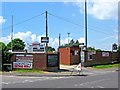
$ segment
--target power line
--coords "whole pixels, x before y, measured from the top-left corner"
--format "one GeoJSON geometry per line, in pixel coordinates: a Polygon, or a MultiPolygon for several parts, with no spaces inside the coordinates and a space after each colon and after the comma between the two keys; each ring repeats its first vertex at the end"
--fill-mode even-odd
{"type": "Polygon", "coordinates": [[[67,19],[60,16],[54,15],[50,13],[47,13],[50,15],[63,20],[72,24],[79,26],[84,27],[84,26],[73,22],[67,19]]]}
{"type": "MultiPolygon", "coordinates": [[[[36,18],[44,14],[46,14],[44,13],[46,12],[42,13],[38,15],[32,17],[28,19],[22,21],[14,24],[14,26],[17,26],[18,25],[26,22],[36,18]]],[[[10,26],[12,25],[8,26],[2,29],[4,30],[12,27],[10,26]]]]}
{"type": "MultiPolygon", "coordinates": [[[[75,25],[80,27],[84,28],[84,25],[81,25],[71,21],[67,19],[60,16],[55,15],[50,13],[47,13],[50,15],[55,17],[59,19],[61,19],[65,21],[75,25]]],[[[89,26],[88,29],[91,30],[101,33],[111,36],[112,35],[98,30],[96,30],[96,28],[91,27],[93,26],[89,26]]]]}

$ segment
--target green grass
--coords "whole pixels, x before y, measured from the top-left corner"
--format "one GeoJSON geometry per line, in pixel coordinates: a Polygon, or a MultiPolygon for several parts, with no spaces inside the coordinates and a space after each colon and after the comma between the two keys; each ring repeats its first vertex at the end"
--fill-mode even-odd
{"type": "Polygon", "coordinates": [[[112,68],[116,68],[120,67],[120,64],[110,64],[106,65],[100,65],[92,66],[92,68],[99,69],[105,69],[112,68]]]}
{"type": "Polygon", "coordinates": [[[44,71],[40,70],[36,70],[32,69],[34,70],[28,69],[17,69],[12,72],[26,73],[44,73],[44,71]]]}

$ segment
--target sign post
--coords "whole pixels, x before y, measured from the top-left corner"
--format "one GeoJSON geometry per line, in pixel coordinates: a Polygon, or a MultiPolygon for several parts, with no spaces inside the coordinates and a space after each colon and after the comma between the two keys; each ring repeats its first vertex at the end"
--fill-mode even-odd
{"type": "Polygon", "coordinates": [[[41,43],[49,43],[49,37],[41,37],[41,43]]]}
{"type": "Polygon", "coordinates": [[[112,46],[112,52],[117,52],[117,44],[115,42],[112,46]]]}

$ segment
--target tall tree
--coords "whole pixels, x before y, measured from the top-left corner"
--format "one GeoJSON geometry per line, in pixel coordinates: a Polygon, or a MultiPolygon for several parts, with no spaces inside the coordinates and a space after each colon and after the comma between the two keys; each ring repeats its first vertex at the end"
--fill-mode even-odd
{"type": "Polygon", "coordinates": [[[10,61],[9,60],[12,55],[13,54],[7,51],[7,46],[2,42],[0,42],[0,50],[2,57],[0,59],[2,62],[2,63],[6,63],[10,61]]]}
{"type": "Polygon", "coordinates": [[[69,44],[71,46],[75,44],[75,41],[72,39],[69,44]]]}
{"type": "Polygon", "coordinates": [[[77,40],[74,45],[79,46],[79,44],[80,44],[78,40],[77,40]]]}
{"type": "MultiPolygon", "coordinates": [[[[18,50],[24,50],[25,46],[25,44],[21,39],[17,38],[16,37],[13,41],[12,39],[12,49],[13,51],[18,50]]],[[[10,50],[11,48],[11,43],[10,41],[7,45],[7,49],[10,50]]]]}
{"type": "Polygon", "coordinates": [[[7,47],[3,42],[0,42],[0,50],[5,51],[7,47]]]}

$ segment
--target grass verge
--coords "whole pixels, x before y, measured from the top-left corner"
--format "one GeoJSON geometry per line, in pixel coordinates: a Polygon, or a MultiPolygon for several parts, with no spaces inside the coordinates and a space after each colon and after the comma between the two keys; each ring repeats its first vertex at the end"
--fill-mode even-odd
{"type": "Polygon", "coordinates": [[[44,73],[44,71],[40,70],[28,69],[15,69],[17,70],[13,70],[13,72],[26,73],[44,73]]]}
{"type": "Polygon", "coordinates": [[[97,69],[103,69],[116,68],[120,68],[120,64],[109,64],[107,65],[100,65],[92,66],[92,68],[97,69]]]}

